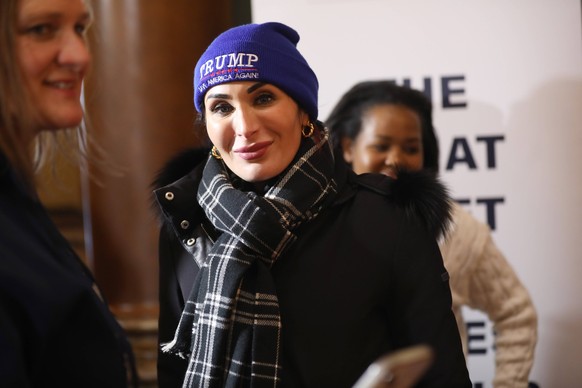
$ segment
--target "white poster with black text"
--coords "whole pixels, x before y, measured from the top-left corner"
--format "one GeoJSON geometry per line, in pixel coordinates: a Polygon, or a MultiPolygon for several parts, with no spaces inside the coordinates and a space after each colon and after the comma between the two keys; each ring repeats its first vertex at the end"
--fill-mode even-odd
{"type": "MultiPolygon", "coordinates": [[[[441,152],[441,175],[456,198],[476,217],[491,226],[494,239],[530,293],[538,313],[538,341],[533,369],[530,375],[530,387],[549,388],[582,388],[582,301],[582,258],[580,241],[582,230],[582,51],[581,4],[580,0],[477,0],[469,2],[454,0],[429,1],[417,0],[251,0],[253,22],[279,21],[288,24],[301,34],[299,48],[313,68],[320,81],[320,120],[325,118],[342,93],[359,80],[388,79],[425,91],[432,99],[441,152]]],[[[469,369],[474,388],[491,388],[494,370],[493,330],[487,315],[466,308],[465,315],[469,331],[469,369]]]]}

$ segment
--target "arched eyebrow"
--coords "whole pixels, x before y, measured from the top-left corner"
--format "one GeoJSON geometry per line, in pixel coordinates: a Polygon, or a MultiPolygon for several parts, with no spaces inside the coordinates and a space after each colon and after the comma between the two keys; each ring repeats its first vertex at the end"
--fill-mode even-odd
{"type": "MultiPolygon", "coordinates": [[[[23,22],[32,23],[36,22],[40,19],[44,19],[54,21],[63,19],[64,15],[60,12],[47,12],[41,9],[36,11],[31,12],[25,15],[23,22]]],[[[92,22],[92,15],[90,11],[84,11],[77,16],[77,21],[85,23],[89,23],[92,22]]]]}
{"type": "MultiPolygon", "coordinates": [[[[392,136],[386,135],[377,134],[373,136],[375,139],[383,141],[390,141],[394,138],[392,136]]],[[[410,136],[405,138],[404,137],[404,142],[409,143],[417,143],[421,142],[421,138],[419,137],[414,136],[410,136]]]]}
{"type": "Polygon", "coordinates": [[[259,82],[254,84],[247,89],[247,93],[249,93],[249,94],[253,92],[259,88],[265,85],[265,83],[263,82],[259,82]]]}
{"type": "Polygon", "coordinates": [[[229,99],[233,98],[229,95],[227,94],[218,93],[214,93],[216,94],[207,94],[207,95],[205,99],[206,100],[213,98],[222,99],[229,99]]]}
{"type": "MultiPolygon", "coordinates": [[[[204,99],[207,100],[212,98],[225,99],[232,99],[231,95],[219,93],[215,93],[213,94],[207,94],[206,98],[204,99]]],[[[248,88],[247,89],[247,93],[250,94],[261,87],[267,84],[263,82],[259,82],[252,85],[248,88]]]]}

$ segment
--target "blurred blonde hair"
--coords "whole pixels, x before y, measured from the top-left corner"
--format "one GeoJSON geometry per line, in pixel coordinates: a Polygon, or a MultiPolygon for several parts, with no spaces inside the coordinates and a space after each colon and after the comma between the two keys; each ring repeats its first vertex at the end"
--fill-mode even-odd
{"type": "MultiPolygon", "coordinates": [[[[16,50],[16,41],[18,14],[20,0],[0,0],[0,7],[0,66],[0,151],[7,159],[9,163],[29,189],[35,191],[34,173],[45,163],[53,158],[54,153],[60,150],[73,150],[73,155],[68,156],[78,161],[78,155],[86,155],[87,140],[86,126],[83,122],[77,130],[51,131],[46,131],[34,136],[35,131],[34,127],[36,111],[28,95],[21,70],[18,62],[16,50]],[[35,137],[33,142],[27,141],[31,136],[35,137]]],[[[91,13],[91,6],[88,0],[83,1],[91,13]]]]}

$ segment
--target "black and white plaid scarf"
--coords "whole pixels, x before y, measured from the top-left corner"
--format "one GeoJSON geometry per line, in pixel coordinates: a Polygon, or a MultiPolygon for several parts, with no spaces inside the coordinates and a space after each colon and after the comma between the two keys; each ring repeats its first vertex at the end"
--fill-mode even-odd
{"type": "Polygon", "coordinates": [[[334,178],[334,159],[327,132],[323,130],[303,139],[298,153],[293,162],[263,196],[238,190],[233,186],[223,162],[210,157],[206,164],[198,191],[198,201],[215,228],[223,232],[213,246],[201,269],[185,307],[173,341],[162,349],[190,358],[183,387],[276,387],[280,380],[281,320],[275,286],[270,270],[277,259],[296,239],[293,230],[302,223],[314,218],[335,196],[337,189],[334,178]]]}

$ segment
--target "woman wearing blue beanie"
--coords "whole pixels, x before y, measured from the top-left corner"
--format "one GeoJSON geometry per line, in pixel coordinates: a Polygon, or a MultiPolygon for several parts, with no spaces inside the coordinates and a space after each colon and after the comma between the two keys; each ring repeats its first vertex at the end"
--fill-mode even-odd
{"type": "Polygon", "coordinates": [[[160,300],[158,377],[160,387],[351,387],[371,363],[386,353],[423,343],[434,350],[434,363],[418,384],[423,387],[471,387],[452,307],[447,275],[435,240],[447,228],[450,206],[444,187],[430,175],[420,174],[396,181],[380,175],[354,175],[330,144],[328,132],[317,118],[318,79],[296,46],[300,38],[296,31],[280,22],[237,26],[217,36],[200,58],[194,71],[194,103],[212,144],[211,151],[194,150],[180,155],[169,163],[156,180],[155,196],[161,212],[160,251],[160,300]],[[415,198],[409,198],[406,189],[415,184],[415,198]]]}

